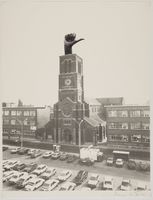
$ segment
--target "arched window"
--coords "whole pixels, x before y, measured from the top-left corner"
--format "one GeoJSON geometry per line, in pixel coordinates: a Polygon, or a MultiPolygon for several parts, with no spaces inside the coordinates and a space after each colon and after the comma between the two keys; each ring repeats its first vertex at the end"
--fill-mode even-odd
{"type": "Polygon", "coordinates": [[[64,72],[67,73],[68,71],[67,67],[68,65],[68,61],[66,59],[65,61],[64,65],[65,64],[64,68],[64,72]]]}
{"type": "Polygon", "coordinates": [[[71,70],[71,60],[69,60],[68,63],[68,71],[70,74],[71,70]]]}

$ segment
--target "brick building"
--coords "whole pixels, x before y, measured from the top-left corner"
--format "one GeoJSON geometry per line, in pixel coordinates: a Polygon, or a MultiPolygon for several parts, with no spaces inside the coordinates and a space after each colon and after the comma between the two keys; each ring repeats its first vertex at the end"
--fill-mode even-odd
{"type": "Polygon", "coordinates": [[[150,144],[150,108],[149,106],[127,105],[112,105],[110,106],[105,106],[106,112],[107,129],[107,133],[108,143],[119,144],[142,146],[149,146],[150,144]]]}
{"type": "Polygon", "coordinates": [[[8,137],[15,136],[20,136],[23,131],[24,136],[27,137],[35,137],[35,132],[38,128],[43,127],[49,120],[50,122],[50,107],[46,106],[42,107],[28,106],[23,105],[7,104],[3,104],[2,110],[3,112],[3,117],[2,115],[3,123],[3,135],[7,135],[8,137]]]}

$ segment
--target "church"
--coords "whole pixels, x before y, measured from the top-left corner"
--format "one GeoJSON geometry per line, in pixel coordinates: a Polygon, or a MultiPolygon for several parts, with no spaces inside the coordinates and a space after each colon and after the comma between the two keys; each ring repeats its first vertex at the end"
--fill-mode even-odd
{"type": "Polygon", "coordinates": [[[84,90],[83,67],[83,59],[77,55],[72,53],[72,45],[84,39],[75,40],[75,35],[69,34],[65,36],[65,55],[59,56],[59,77],[58,98],[58,102],[54,104],[53,113],[54,111],[53,120],[53,137],[54,143],[59,144],[65,144],[78,145],[91,144],[95,145],[98,143],[103,143],[107,141],[106,130],[106,122],[98,116],[98,111],[95,106],[95,112],[91,112],[90,105],[85,101],[84,96],[84,90]]]}

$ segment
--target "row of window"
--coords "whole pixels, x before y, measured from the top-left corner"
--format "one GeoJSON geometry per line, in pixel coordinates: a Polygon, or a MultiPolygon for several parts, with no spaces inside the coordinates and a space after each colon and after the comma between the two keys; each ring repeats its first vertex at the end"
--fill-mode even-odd
{"type": "Polygon", "coordinates": [[[63,122],[64,125],[71,125],[71,119],[64,119],[63,122]]]}
{"type": "MultiPolygon", "coordinates": [[[[14,119],[10,120],[8,119],[4,119],[3,122],[4,125],[10,125],[8,124],[15,125],[20,125],[18,121],[14,119]]],[[[31,120],[30,121],[24,120],[23,123],[25,125],[35,126],[35,121],[31,120]]]]}
{"type": "MultiPolygon", "coordinates": [[[[135,111],[129,111],[129,116],[132,117],[149,117],[150,115],[150,114],[149,110],[141,110],[143,111],[137,110],[133,110],[135,111]]],[[[126,110],[117,110],[119,111],[111,110],[113,111],[108,111],[108,117],[128,117],[128,111],[126,110]]]]}
{"type": "Polygon", "coordinates": [[[3,110],[3,115],[8,116],[9,114],[9,113],[13,116],[22,116],[20,115],[29,116],[36,116],[36,111],[18,111],[14,110],[9,112],[9,110],[5,110],[4,112],[3,110]]]}
{"type": "MultiPolygon", "coordinates": [[[[150,124],[148,123],[142,123],[142,125],[139,121],[138,123],[130,123],[130,129],[136,130],[140,129],[145,130],[149,130],[150,128],[150,124]]],[[[112,122],[114,123],[109,123],[108,126],[109,129],[128,129],[129,127],[128,128],[128,123],[124,123],[112,122]]]]}
{"type": "MultiPolygon", "coordinates": [[[[150,137],[148,136],[134,135],[133,134],[130,138],[131,142],[135,142],[140,143],[144,142],[145,143],[150,143],[150,137]]],[[[128,142],[129,141],[129,137],[126,135],[109,135],[109,141],[114,141],[118,142],[116,141],[124,142],[128,142]]]]}
{"type": "MultiPolygon", "coordinates": [[[[11,134],[15,134],[13,135],[20,134],[21,134],[21,130],[13,129],[11,131],[7,130],[8,129],[3,129],[3,134],[9,134],[10,131],[10,135],[11,134]]],[[[26,130],[26,132],[24,132],[24,136],[26,134],[33,134],[34,132],[31,128],[30,130],[26,130]]]]}

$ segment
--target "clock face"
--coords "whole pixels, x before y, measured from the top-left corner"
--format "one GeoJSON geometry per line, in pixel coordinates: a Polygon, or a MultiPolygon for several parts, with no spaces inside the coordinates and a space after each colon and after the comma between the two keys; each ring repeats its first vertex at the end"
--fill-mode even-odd
{"type": "Polygon", "coordinates": [[[65,79],[65,85],[68,86],[71,84],[71,79],[67,79],[69,78],[65,79]]]}

